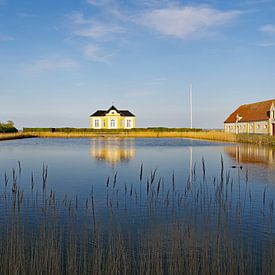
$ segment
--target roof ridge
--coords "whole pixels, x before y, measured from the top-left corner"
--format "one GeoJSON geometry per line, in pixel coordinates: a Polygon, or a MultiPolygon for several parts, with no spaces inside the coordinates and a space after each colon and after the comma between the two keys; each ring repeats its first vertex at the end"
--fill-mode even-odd
{"type": "Polygon", "coordinates": [[[258,101],[253,103],[243,104],[239,106],[244,106],[257,104],[261,103],[274,102],[275,102],[275,99],[269,99],[271,100],[258,101]]]}

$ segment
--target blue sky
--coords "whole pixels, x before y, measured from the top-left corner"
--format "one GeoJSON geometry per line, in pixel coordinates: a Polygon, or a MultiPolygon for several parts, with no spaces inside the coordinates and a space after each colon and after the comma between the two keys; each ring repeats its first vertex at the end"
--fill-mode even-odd
{"type": "Polygon", "coordinates": [[[0,0],[0,121],[13,120],[18,128],[24,127],[88,127],[89,115],[98,109],[107,109],[113,102],[118,108],[128,109],[136,114],[138,127],[156,126],[181,127],[189,127],[189,83],[193,83],[194,127],[221,128],[227,115],[241,104],[275,98],[275,0],[211,1],[123,0],[25,0],[0,0]]]}

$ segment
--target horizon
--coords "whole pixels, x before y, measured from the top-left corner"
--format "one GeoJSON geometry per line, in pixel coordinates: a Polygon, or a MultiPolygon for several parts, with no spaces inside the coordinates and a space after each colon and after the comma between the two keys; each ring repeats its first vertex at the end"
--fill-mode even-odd
{"type": "Polygon", "coordinates": [[[193,128],[221,129],[226,118],[240,105],[273,99],[275,88],[275,21],[274,17],[275,1],[269,0],[221,1],[203,1],[131,0],[126,3],[121,0],[88,0],[74,1],[60,0],[38,1],[0,0],[0,89],[1,93],[0,108],[0,122],[12,120],[17,128],[30,127],[66,127],[85,128],[89,127],[89,116],[98,109],[108,109],[113,103],[119,109],[127,109],[135,114],[138,128],[155,127],[190,128],[189,95],[189,84],[193,84],[193,128]]]}

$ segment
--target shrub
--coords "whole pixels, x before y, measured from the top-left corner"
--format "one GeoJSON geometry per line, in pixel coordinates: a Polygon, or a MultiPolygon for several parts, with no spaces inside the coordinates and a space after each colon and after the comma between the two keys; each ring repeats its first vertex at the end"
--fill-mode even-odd
{"type": "Polygon", "coordinates": [[[12,123],[12,121],[8,121],[5,123],[0,123],[0,133],[15,133],[19,131],[15,128],[13,121],[12,123]]]}

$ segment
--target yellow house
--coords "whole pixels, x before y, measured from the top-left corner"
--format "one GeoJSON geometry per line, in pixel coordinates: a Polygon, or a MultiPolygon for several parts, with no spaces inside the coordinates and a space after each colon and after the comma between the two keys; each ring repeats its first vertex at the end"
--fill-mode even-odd
{"type": "Polygon", "coordinates": [[[136,119],[134,114],[127,110],[118,110],[115,106],[111,106],[108,110],[98,110],[90,116],[90,128],[97,129],[130,129],[135,128],[135,123],[136,125],[135,119],[136,119]]]}

